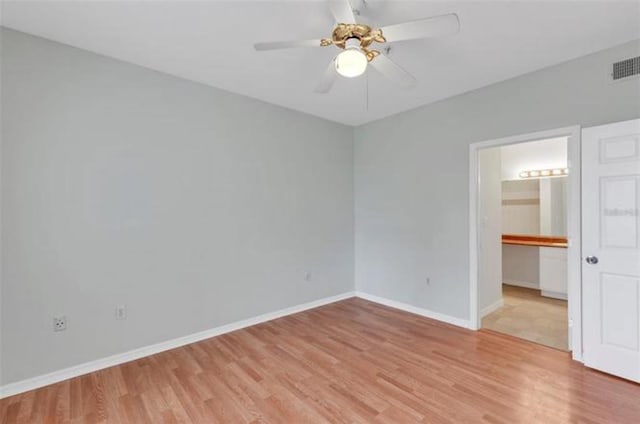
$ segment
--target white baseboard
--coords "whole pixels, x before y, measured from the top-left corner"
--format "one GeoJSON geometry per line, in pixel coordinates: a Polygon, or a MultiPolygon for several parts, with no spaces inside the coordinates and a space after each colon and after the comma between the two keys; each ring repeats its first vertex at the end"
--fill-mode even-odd
{"type": "Polygon", "coordinates": [[[341,294],[324,298],[239,321],[200,332],[121,353],[39,376],[8,384],[0,387],[0,399],[42,387],[127,362],[213,337],[254,325],[328,304],[356,296],[354,292],[348,292],[341,294]]]}
{"type": "Polygon", "coordinates": [[[502,298],[484,308],[480,311],[480,317],[482,318],[491,313],[503,307],[504,305],[504,301],[502,298]]]}
{"type": "Polygon", "coordinates": [[[14,395],[107,368],[196,342],[282,317],[325,305],[356,296],[370,301],[415,314],[465,328],[470,328],[469,321],[377,296],[362,292],[347,292],[342,294],[321,299],[243,320],[200,332],[103,358],[43,375],[5,385],[0,387],[0,399],[14,395]]]}
{"type": "Polygon", "coordinates": [[[462,319],[411,305],[393,300],[362,292],[356,291],[354,296],[367,300],[394,308],[444,322],[457,326],[469,329],[470,328],[470,324],[469,320],[462,319]]]}
{"type": "Polygon", "coordinates": [[[514,286],[539,290],[540,288],[539,284],[537,283],[532,282],[515,280],[511,280],[505,279],[504,281],[503,279],[503,284],[507,285],[514,286]]]}
{"type": "Polygon", "coordinates": [[[541,293],[542,296],[547,297],[563,300],[567,300],[569,298],[568,297],[567,293],[563,293],[550,291],[542,290],[541,293]]]}

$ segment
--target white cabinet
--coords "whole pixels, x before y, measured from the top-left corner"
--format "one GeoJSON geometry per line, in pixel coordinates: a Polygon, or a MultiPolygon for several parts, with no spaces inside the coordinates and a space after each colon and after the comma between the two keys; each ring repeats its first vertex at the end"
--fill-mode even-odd
{"type": "Polygon", "coordinates": [[[551,297],[561,299],[567,299],[567,248],[543,247],[539,247],[540,271],[540,287],[543,296],[551,297]]]}

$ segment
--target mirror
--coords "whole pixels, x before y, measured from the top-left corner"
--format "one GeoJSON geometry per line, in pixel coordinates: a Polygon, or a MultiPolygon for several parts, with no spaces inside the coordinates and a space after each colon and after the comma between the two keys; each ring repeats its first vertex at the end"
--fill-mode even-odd
{"type": "Polygon", "coordinates": [[[567,177],[511,180],[502,181],[502,234],[511,234],[566,237],[566,205],[567,177]]]}

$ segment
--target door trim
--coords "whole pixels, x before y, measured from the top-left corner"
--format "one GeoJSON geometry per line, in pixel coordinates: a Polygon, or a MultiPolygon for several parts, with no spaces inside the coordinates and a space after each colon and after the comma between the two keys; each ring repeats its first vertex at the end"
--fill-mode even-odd
{"type": "Polygon", "coordinates": [[[475,330],[479,329],[481,319],[478,306],[478,200],[478,152],[483,149],[551,138],[568,137],[567,163],[569,168],[567,202],[567,231],[568,245],[567,249],[568,285],[568,307],[570,335],[570,347],[573,359],[582,362],[582,305],[581,282],[581,158],[580,150],[581,134],[579,125],[513,136],[473,143],[469,147],[469,220],[470,296],[469,309],[470,327],[475,330]]]}

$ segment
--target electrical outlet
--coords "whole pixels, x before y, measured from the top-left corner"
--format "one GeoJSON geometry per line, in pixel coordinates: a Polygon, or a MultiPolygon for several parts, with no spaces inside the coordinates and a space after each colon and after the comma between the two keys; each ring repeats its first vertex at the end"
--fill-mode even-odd
{"type": "Polygon", "coordinates": [[[115,312],[115,316],[116,320],[122,320],[126,319],[127,316],[126,311],[126,306],[124,305],[120,305],[116,307],[115,312]]]}
{"type": "Polygon", "coordinates": [[[56,332],[63,331],[67,329],[67,320],[66,316],[60,316],[58,317],[54,317],[53,320],[53,331],[56,332]]]}
{"type": "Polygon", "coordinates": [[[311,274],[310,272],[306,272],[304,276],[304,281],[309,282],[311,279],[311,274]]]}

